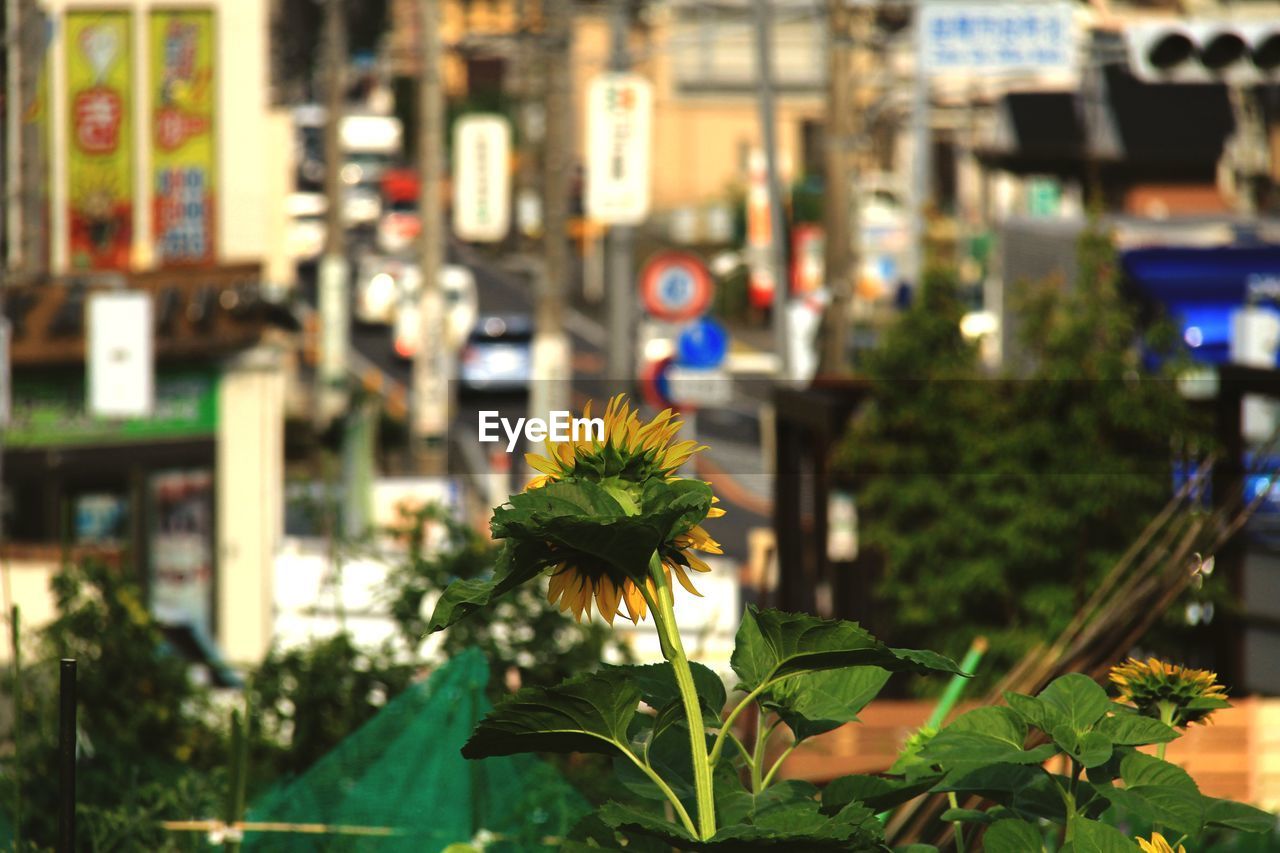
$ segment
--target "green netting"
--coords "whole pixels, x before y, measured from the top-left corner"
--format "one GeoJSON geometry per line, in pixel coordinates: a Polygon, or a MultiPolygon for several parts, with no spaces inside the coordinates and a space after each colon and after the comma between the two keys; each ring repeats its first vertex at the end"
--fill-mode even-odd
{"type": "Polygon", "coordinates": [[[458,752],[478,720],[490,707],[483,693],[489,672],[482,653],[472,650],[454,658],[425,681],[402,694],[303,775],[268,792],[250,807],[246,821],[385,828],[397,831],[392,837],[264,832],[246,832],[244,848],[248,853],[310,851],[350,851],[435,853],[454,843],[466,843],[479,836],[495,838],[484,849],[498,853],[556,849],[556,841],[589,809],[584,799],[550,766],[528,755],[466,761],[458,752]]]}

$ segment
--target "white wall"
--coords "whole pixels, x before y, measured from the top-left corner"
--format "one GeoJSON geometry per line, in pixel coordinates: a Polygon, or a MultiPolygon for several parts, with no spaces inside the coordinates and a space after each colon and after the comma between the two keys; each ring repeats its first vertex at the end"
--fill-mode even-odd
{"type": "Polygon", "coordinates": [[[54,272],[66,272],[69,262],[67,207],[68,193],[66,156],[69,128],[67,109],[63,15],[67,9],[133,12],[133,77],[135,84],[133,111],[135,155],[133,263],[144,268],[154,263],[151,241],[151,158],[148,14],[152,9],[212,8],[215,20],[217,102],[215,107],[217,231],[219,261],[263,260],[272,269],[278,262],[272,255],[282,252],[281,226],[273,220],[283,217],[284,184],[278,178],[289,173],[290,145],[283,144],[269,109],[269,0],[43,0],[42,6],[54,19],[55,35],[49,49],[52,118],[52,259],[54,272]]]}
{"type": "Polygon", "coordinates": [[[218,552],[216,640],[227,660],[239,664],[257,662],[270,646],[275,597],[274,574],[275,557],[283,535],[285,373],[280,353],[265,346],[237,358],[224,372],[219,386],[219,418],[216,449],[217,548],[218,552]]]}

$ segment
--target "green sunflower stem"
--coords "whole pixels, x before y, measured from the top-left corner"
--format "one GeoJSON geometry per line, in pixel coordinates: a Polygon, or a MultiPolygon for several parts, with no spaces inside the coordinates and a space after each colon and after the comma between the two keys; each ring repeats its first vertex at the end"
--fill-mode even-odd
{"type": "Polygon", "coordinates": [[[659,554],[655,552],[650,560],[650,573],[656,592],[652,606],[656,625],[664,655],[673,668],[689,726],[691,754],[694,776],[697,811],[698,835],[703,840],[711,838],[716,833],[711,767],[708,757],[705,727],[691,669],[676,626],[672,590],[663,568],[659,554]]]}

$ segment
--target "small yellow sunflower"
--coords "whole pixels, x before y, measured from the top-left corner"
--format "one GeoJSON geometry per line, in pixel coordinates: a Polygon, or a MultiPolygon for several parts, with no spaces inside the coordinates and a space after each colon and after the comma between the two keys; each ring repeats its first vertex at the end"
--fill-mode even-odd
{"type": "Polygon", "coordinates": [[[1156,832],[1152,834],[1151,839],[1147,840],[1140,837],[1136,839],[1139,846],[1144,853],[1185,853],[1185,848],[1180,844],[1175,851],[1174,849],[1161,833],[1156,832]]]}
{"type": "Polygon", "coordinates": [[[1144,662],[1131,657],[1126,663],[1111,668],[1110,679],[1119,689],[1119,701],[1132,705],[1141,713],[1183,728],[1192,723],[1205,722],[1215,709],[1228,706],[1226,689],[1216,681],[1216,674],[1210,671],[1190,669],[1151,658],[1144,662]]]}
{"type": "MultiPolygon", "coordinates": [[[[647,481],[654,479],[670,481],[681,479],[675,473],[694,454],[706,448],[690,440],[670,443],[683,425],[669,408],[647,423],[641,421],[637,410],[632,409],[622,394],[609,400],[603,418],[603,439],[584,430],[578,439],[562,442],[546,441],[547,455],[526,454],[530,466],[541,473],[526,486],[526,491],[570,479],[588,480],[608,486],[612,494],[624,501],[637,496],[647,481]]],[[[648,613],[644,593],[636,583],[586,559],[577,557],[553,566],[548,589],[548,600],[581,621],[584,614],[589,616],[593,599],[601,616],[611,625],[621,605],[625,605],[627,616],[636,624],[648,613]]],[[[689,593],[700,595],[685,571],[706,572],[711,570],[694,552],[722,554],[721,546],[698,524],[676,535],[658,549],[669,583],[673,576],[689,593]]],[[[712,506],[706,518],[722,517],[725,510],[712,506]]],[[[591,418],[591,402],[585,404],[582,419],[591,418]]],[[[657,593],[652,580],[646,581],[651,596],[657,593]]]]}

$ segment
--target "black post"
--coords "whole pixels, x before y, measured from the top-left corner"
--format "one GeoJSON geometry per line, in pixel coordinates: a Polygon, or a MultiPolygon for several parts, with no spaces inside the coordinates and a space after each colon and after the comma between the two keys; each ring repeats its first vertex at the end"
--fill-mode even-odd
{"type": "Polygon", "coordinates": [[[59,840],[58,853],[74,853],[75,848],[76,770],[76,716],[77,710],[76,687],[76,659],[62,659],[60,667],[59,719],[59,840]]]}

